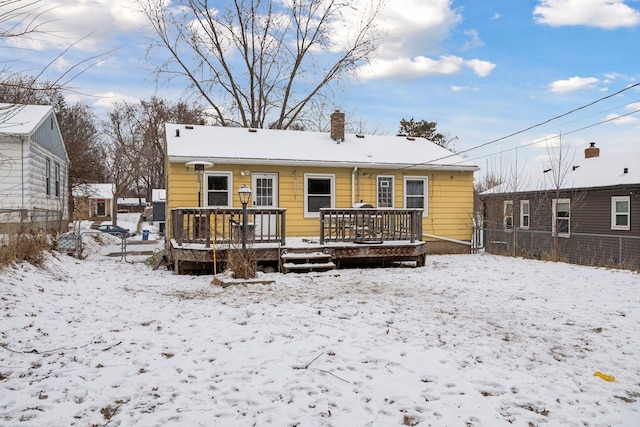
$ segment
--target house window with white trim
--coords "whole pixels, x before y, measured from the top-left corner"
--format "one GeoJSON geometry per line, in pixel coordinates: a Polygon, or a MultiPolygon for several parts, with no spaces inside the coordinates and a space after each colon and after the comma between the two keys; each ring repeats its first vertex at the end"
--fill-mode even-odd
{"type": "Polygon", "coordinates": [[[46,158],[45,163],[45,179],[46,191],[46,195],[49,196],[51,195],[51,160],[48,158],[46,158]]]}
{"type": "Polygon", "coordinates": [[[205,187],[206,195],[206,206],[232,206],[232,177],[231,173],[211,173],[206,175],[206,189],[205,187]]]}
{"type": "Polygon", "coordinates": [[[377,176],[377,208],[392,208],[394,205],[394,176],[377,176]]]}
{"type": "Polygon", "coordinates": [[[59,198],[60,196],[60,166],[57,162],[54,167],[55,167],[54,171],[55,185],[55,197],[59,198]]]}
{"type": "Polygon", "coordinates": [[[510,230],[514,228],[513,219],[513,200],[508,200],[503,202],[503,226],[505,230],[510,230]]]}
{"type": "Polygon", "coordinates": [[[615,196],[611,198],[611,230],[630,230],[630,196],[615,196]]]}
{"type": "Polygon", "coordinates": [[[569,237],[570,233],[570,199],[553,199],[552,205],[553,215],[552,231],[553,235],[557,235],[560,237],[569,237]]]}
{"type": "Polygon", "coordinates": [[[405,208],[415,208],[424,209],[425,213],[425,217],[428,210],[428,201],[427,197],[428,191],[428,177],[405,177],[404,182],[404,196],[405,208]]]}
{"type": "Polygon", "coordinates": [[[525,229],[529,229],[530,227],[530,204],[529,200],[521,200],[520,203],[520,228],[525,229]]]}
{"type": "Polygon", "coordinates": [[[335,175],[331,174],[304,174],[305,185],[304,216],[308,218],[319,218],[319,212],[321,208],[331,208],[335,207],[335,175]]]}

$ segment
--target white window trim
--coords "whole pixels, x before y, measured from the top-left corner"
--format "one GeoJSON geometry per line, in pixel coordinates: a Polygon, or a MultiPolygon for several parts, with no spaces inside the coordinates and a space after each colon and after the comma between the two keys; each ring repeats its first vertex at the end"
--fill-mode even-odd
{"type": "Polygon", "coordinates": [[[611,230],[622,230],[626,231],[630,230],[631,214],[630,212],[631,204],[630,196],[611,196],[611,230]],[[626,201],[627,203],[628,209],[626,213],[627,217],[627,226],[616,225],[616,201],[626,201]]]}
{"type": "Polygon", "coordinates": [[[531,210],[530,201],[528,200],[521,200],[520,203],[520,220],[519,224],[521,229],[526,229],[527,231],[530,227],[531,219],[531,210]],[[524,223],[524,218],[525,216],[523,207],[526,205],[529,207],[528,214],[525,215],[528,217],[528,225],[523,225],[524,223]]]}
{"type": "Polygon", "coordinates": [[[513,200],[505,200],[503,203],[503,229],[509,231],[514,229],[513,200]],[[511,217],[511,225],[509,228],[507,225],[507,218],[511,217]],[[508,206],[511,206],[511,214],[507,215],[508,206]]]}
{"type": "Polygon", "coordinates": [[[376,205],[379,209],[382,206],[378,206],[379,202],[378,198],[380,182],[379,179],[382,178],[390,178],[391,180],[390,184],[391,188],[391,206],[387,206],[384,208],[394,208],[395,206],[395,176],[391,175],[377,175],[376,180],[376,205]]]}
{"type": "Polygon", "coordinates": [[[208,195],[209,191],[208,186],[208,177],[213,176],[224,176],[228,177],[228,186],[227,205],[219,207],[233,207],[233,202],[234,194],[238,192],[234,189],[233,182],[233,173],[225,171],[216,171],[214,172],[205,172],[203,179],[203,196],[202,194],[203,199],[202,204],[204,207],[213,206],[208,204],[208,195]]]}
{"type": "Polygon", "coordinates": [[[330,179],[331,191],[330,189],[331,208],[335,208],[335,187],[336,183],[335,174],[322,174],[304,173],[304,218],[320,218],[320,212],[308,212],[308,179],[330,179]]]}
{"type": "Polygon", "coordinates": [[[423,217],[428,217],[429,190],[428,181],[428,176],[405,176],[403,183],[403,199],[404,207],[407,208],[407,181],[412,180],[412,181],[417,180],[424,180],[424,188],[425,194],[423,195],[424,199],[424,210],[423,217]]]}
{"type": "Polygon", "coordinates": [[[565,198],[561,199],[552,199],[552,235],[556,235],[557,211],[557,203],[569,203],[569,214],[568,221],[569,219],[568,230],[570,230],[566,233],[557,233],[558,237],[570,237],[571,231],[571,202],[569,198],[565,198]]]}

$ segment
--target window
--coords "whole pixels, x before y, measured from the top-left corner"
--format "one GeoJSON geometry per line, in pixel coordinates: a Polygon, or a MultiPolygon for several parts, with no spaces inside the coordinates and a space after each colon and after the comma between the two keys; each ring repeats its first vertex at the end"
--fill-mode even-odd
{"type": "Polygon", "coordinates": [[[428,181],[427,177],[405,177],[404,185],[405,203],[405,208],[420,208],[425,210],[425,216],[428,211],[427,193],[428,185],[428,181]]]}
{"type": "Polygon", "coordinates": [[[394,205],[394,190],[394,176],[377,176],[377,208],[392,208],[394,205]]]}
{"type": "Polygon", "coordinates": [[[552,234],[557,235],[563,237],[568,237],[570,233],[570,199],[554,199],[552,205],[553,215],[552,234]]]}
{"type": "Polygon", "coordinates": [[[49,196],[51,195],[51,160],[48,158],[46,158],[45,177],[46,195],[49,196]]]}
{"type": "Polygon", "coordinates": [[[529,200],[524,200],[520,201],[520,228],[525,229],[529,229],[530,225],[530,204],[529,200]]]}
{"type": "Polygon", "coordinates": [[[503,223],[504,229],[512,229],[514,228],[513,221],[513,202],[512,200],[508,200],[503,202],[503,223]]]}
{"type": "Polygon", "coordinates": [[[55,171],[54,175],[55,179],[55,197],[59,198],[60,196],[60,165],[56,163],[55,166],[55,171]]]}
{"type": "Polygon", "coordinates": [[[214,174],[206,174],[206,206],[232,206],[232,184],[231,173],[218,173],[214,174]]]}
{"type": "Polygon", "coordinates": [[[334,187],[335,175],[316,174],[305,174],[305,209],[304,216],[306,217],[319,218],[319,210],[322,208],[331,208],[335,206],[335,191],[334,187]]]}
{"type": "Polygon", "coordinates": [[[615,196],[611,198],[611,229],[616,230],[630,230],[630,196],[615,196]]]}

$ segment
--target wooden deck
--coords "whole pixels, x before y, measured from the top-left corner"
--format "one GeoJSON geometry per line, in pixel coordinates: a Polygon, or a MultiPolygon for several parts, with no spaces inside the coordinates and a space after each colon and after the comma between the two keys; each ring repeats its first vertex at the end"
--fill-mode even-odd
{"type": "MultiPolygon", "coordinates": [[[[422,211],[413,209],[322,209],[319,222],[319,238],[285,238],[285,211],[281,209],[248,209],[247,248],[260,267],[282,272],[305,271],[318,271],[353,266],[390,266],[399,262],[410,262],[417,266],[423,266],[426,258],[426,243],[421,240],[422,228],[422,211]]],[[[171,265],[177,274],[193,272],[208,273],[223,271],[230,252],[242,250],[240,238],[242,234],[241,209],[191,209],[175,209],[172,213],[172,237],[168,248],[171,265]]]]}

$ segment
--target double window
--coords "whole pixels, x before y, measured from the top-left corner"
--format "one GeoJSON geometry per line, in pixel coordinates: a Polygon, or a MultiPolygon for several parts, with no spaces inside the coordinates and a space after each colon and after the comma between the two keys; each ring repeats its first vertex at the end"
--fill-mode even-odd
{"type": "Polygon", "coordinates": [[[393,208],[394,204],[394,176],[377,176],[377,208],[393,208]]]}
{"type": "Polygon", "coordinates": [[[206,174],[206,206],[232,206],[232,177],[231,173],[215,173],[215,174],[206,174]]]}
{"type": "Polygon", "coordinates": [[[321,208],[331,208],[335,207],[335,175],[331,174],[304,174],[305,184],[304,216],[308,218],[319,218],[319,212],[321,208]]]}
{"type": "Polygon", "coordinates": [[[570,199],[553,199],[552,207],[553,213],[552,233],[561,237],[569,237],[570,233],[570,199]]]}
{"type": "Polygon", "coordinates": [[[616,230],[630,230],[630,196],[615,196],[611,198],[611,229],[616,230]]]}
{"type": "Polygon", "coordinates": [[[428,211],[428,201],[427,197],[428,193],[428,177],[405,177],[404,182],[405,208],[413,208],[424,209],[424,216],[426,216],[428,211]]]}

